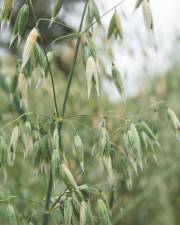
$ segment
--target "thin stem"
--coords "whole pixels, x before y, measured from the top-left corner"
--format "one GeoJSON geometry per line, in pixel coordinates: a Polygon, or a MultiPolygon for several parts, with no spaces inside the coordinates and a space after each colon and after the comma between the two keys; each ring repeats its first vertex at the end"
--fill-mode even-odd
{"type": "Polygon", "coordinates": [[[81,33],[78,32],[74,33],[62,36],[53,40],[52,44],[52,48],[55,44],[55,43],[61,40],[72,37],[76,37],[80,35],[80,34],[81,33]]]}
{"type": "MultiPolygon", "coordinates": [[[[69,78],[67,86],[65,95],[62,109],[61,116],[63,117],[65,113],[67,102],[68,98],[71,85],[73,76],[74,76],[75,69],[77,58],[78,53],[81,39],[81,37],[78,37],[77,41],[74,55],[73,62],[71,70],[69,77],[69,78]]],[[[85,16],[86,11],[88,4],[89,0],[86,0],[86,1],[82,17],[81,22],[80,24],[78,33],[80,33],[82,29],[83,23],[85,16]]]]}
{"type": "MultiPolygon", "coordinates": [[[[73,28],[61,22],[55,20],[52,22],[60,25],[71,30],[73,30],[73,28]]],[[[51,19],[43,18],[39,18],[36,25],[38,26],[41,21],[51,21],[51,19]]]]}
{"type": "Polygon", "coordinates": [[[22,118],[28,116],[39,116],[47,118],[51,118],[47,115],[39,114],[31,112],[27,112],[20,115],[20,116],[13,120],[5,124],[1,127],[1,129],[5,128],[14,123],[18,121],[22,118]]]}
{"type": "Polygon", "coordinates": [[[1,129],[5,128],[10,125],[16,122],[22,118],[23,117],[29,115],[34,115],[34,113],[30,112],[26,112],[28,113],[24,113],[17,118],[9,122],[1,127],[1,129]]]}
{"type": "Polygon", "coordinates": [[[8,198],[4,199],[0,199],[0,203],[5,203],[13,200],[14,199],[18,199],[24,201],[31,202],[32,203],[40,206],[43,207],[43,204],[40,202],[35,201],[30,199],[17,196],[9,196],[8,198]]]}
{"type": "MultiPolygon", "coordinates": [[[[99,21],[101,19],[112,11],[118,7],[127,0],[123,0],[121,1],[114,6],[110,9],[100,16],[99,21]]],[[[96,24],[99,22],[96,20],[86,28],[84,32],[85,33],[96,24]]]]}
{"type": "MultiPolygon", "coordinates": [[[[59,196],[56,200],[52,205],[49,210],[50,213],[52,210],[54,210],[54,209],[60,201],[62,197],[66,192],[68,189],[69,188],[65,188],[65,189],[59,196]]],[[[89,159],[87,162],[87,165],[86,166],[90,164],[91,163],[93,158],[95,158],[95,157],[97,153],[95,154],[90,158],[89,159]]],[[[78,178],[82,172],[81,168],[77,173],[76,172],[75,178],[78,178]]]]}
{"type": "MultiPolygon", "coordinates": [[[[76,63],[79,49],[80,45],[81,37],[80,35],[77,39],[77,41],[74,55],[73,62],[71,70],[69,77],[67,86],[64,99],[61,113],[61,117],[63,118],[65,113],[68,99],[71,85],[75,70],[76,63]]],[[[46,213],[49,209],[50,202],[53,184],[52,170],[50,173],[48,187],[46,199],[45,210],[43,221],[43,225],[48,225],[49,221],[49,215],[50,214],[46,213]]],[[[48,58],[44,46],[43,49],[48,66],[51,78],[55,107],[56,114],[59,119],[58,105],[57,104],[55,87],[52,72],[48,58]]],[[[86,0],[86,1],[82,17],[81,22],[79,28],[79,33],[81,32],[85,15],[89,0],[86,0]]],[[[29,0],[30,4],[32,8],[33,14],[36,24],[37,26],[39,22],[38,20],[37,22],[35,11],[32,3],[31,0],[29,0]]],[[[60,138],[60,146],[61,144],[61,133],[63,122],[63,120],[59,122],[59,127],[58,127],[60,138]]],[[[126,0],[123,0],[115,6],[100,17],[101,18],[117,7],[126,0]]],[[[85,31],[85,32],[89,30],[93,25],[97,23],[97,21],[96,21],[88,27],[85,31]]],[[[40,36],[41,40],[44,45],[44,43],[43,38],[40,36]]]]}
{"type": "Polygon", "coordinates": [[[127,119],[121,116],[115,115],[101,114],[81,114],[77,115],[74,115],[66,117],[64,117],[64,119],[68,119],[80,117],[108,117],[106,118],[110,117],[122,120],[127,121],[127,119]]]}
{"type": "Polygon", "coordinates": [[[52,86],[53,92],[53,96],[55,107],[55,109],[57,117],[59,117],[58,107],[56,93],[54,80],[51,68],[47,55],[46,51],[44,47],[44,42],[42,36],[40,36],[42,44],[43,44],[42,48],[47,62],[48,67],[50,74],[52,86]]]}
{"type": "MultiPolygon", "coordinates": [[[[51,68],[47,55],[46,51],[44,47],[44,41],[41,35],[40,31],[39,29],[40,38],[43,45],[42,46],[42,47],[47,63],[50,74],[51,80],[53,91],[53,95],[54,99],[55,109],[57,117],[59,117],[58,108],[56,94],[54,80],[51,68]]],[[[29,2],[31,6],[33,14],[33,16],[36,26],[38,25],[38,19],[37,21],[35,10],[31,0],[29,0],[29,2]]]]}
{"type": "MultiPolygon", "coordinates": [[[[53,182],[52,169],[50,169],[49,179],[48,182],[48,186],[45,205],[45,210],[43,218],[43,225],[48,225],[49,221],[49,214],[45,213],[48,211],[50,203],[51,195],[53,186],[53,182]]],[[[46,51],[44,47],[44,41],[41,35],[40,31],[39,29],[40,37],[41,41],[43,46],[42,47],[47,63],[50,74],[52,86],[53,92],[54,101],[55,107],[56,115],[59,119],[59,115],[57,101],[56,95],[55,86],[54,80],[51,68],[47,55],[46,51]]],[[[37,24],[37,20],[34,8],[31,0],[29,0],[33,13],[33,17],[34,17],[35,24],[37,24]]],[[[60,133],[59,134],[60,136],[60,133]]]]}
{"type": "MultiPolygon", "coordinates": [[[[81,37],[78,37],[75,50],[73,61],[73,63],[69,77],[67,86],[65,95],[62,109],[61,114],[62,119],[65,113],[67,103],[69,95],[69,93],[72,81],[73,76],[75,71],[75,67],[77,59],[77,57],[79,49],[81,37]]],[[[46,201],[45,212],[47,212],[49,210],[51,195],[52,191],[53,183],[52,171],[50,171],[49,181],[47,194],[46,201]]],[[[79,28],[79,32],[81,32],[85,15],[89,0],[87,0],[85,4],[85,5],[81,21],[79,28]]],[[[61,132],[63,123],[63,122],[64,121],[60,121],[59,124],[58,131],[59,129],[60,141],[60,148],[62,144],[61,132]]],[[[49,221],[49,214],[45,213],[44,215],[43,224],[44,225],[48,225],[49,221]]]]}

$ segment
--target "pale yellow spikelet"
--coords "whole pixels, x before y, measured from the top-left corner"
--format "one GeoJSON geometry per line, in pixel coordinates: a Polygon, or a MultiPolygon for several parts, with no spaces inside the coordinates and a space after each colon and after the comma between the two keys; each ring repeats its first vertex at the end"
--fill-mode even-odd
{"type": "Polygon", "coordinates": [[[24,67],[28,61],[31,55],[37,41],[38,37],[38,30],[35,28],[33,28],[29,34],[26,41],[23,53],[23,59],[22,68],[24,68],[24,67]]]}
{"type": "Polygon", "coordinates": [[[109,183],[112,185],[114,183],[114,179],[112,165],[112,161],[110,156],[103,156],[102,158],[102,162],[106,172],[108,176],[109,183]]]}
{"type": "Polygon", "coordinates": [[[28,91],[28,81],[23,72],[20,72],[18,80],[18,86],[21,96],[21,107],[23,104],[26,108],[27,107],[27,103],[28,91]]]}
{"type": "Polygon", "coordinates": [[[88,90],[88,99],[90,96],[91,91],[93,84],[93,79],[94,77],[94,81],[97,83],[95,85],[98,96],[99,96],[99,89],[98,74],[97,66],[95,61],[93,57],[91,56],[90,56],[87,61],[86,66],[86,75],[88,90]]]}
{"type": "Polygon", "coordinates": [[[27,137],[29,136],[23,136],[23,142],[25,151],[24,152],[24,158],[26,158],[29,152],[32,152],[33,146],[33,140],[31,136],[27,137]]]}
{"type": "Polygon", "coordinates": [[[141,4],[142,4],[142,8],[144,20],[145,25],[148,31],[149,30],[153,30],[153,18],[151,8],[148,0],[143,0],[141,4]]]}

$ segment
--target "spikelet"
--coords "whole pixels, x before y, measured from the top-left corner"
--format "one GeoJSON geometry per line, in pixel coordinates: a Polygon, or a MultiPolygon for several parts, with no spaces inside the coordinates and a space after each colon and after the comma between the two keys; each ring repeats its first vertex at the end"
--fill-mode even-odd
{"type": "Polygon", "coordinates": [[[102,161],[105,171],[106,171],[108,176],[108,180],[111,185],[113,185],[114,179],[112,165],[112,161],[110,156],[104,156],[102,157],[102,161]]]}
{"type": "Polygon", "coordinates": [[[38,38],[38,30],[35,28],[33,28],[29,34],[26,41],[23,53],[23,59],[22,68],[24,68],[28,61],[29,60],[34,48],[38,38]]]}
{"type": "Polygon", "coordinates": [[[2,19],[1,26],[1,31],[2,29],[2,28],[5,22],[9,23],[8,24],[8,27],[10,22],[12,12],[13,4],[14,0],[4,0],[2,14],[2,16],[1,21],[2,19]]]}
{"type": "Polygon", "coordinates": [[[99,199],[98,198],[97,205],[98,217],[101,225],[109,225],[111,224],[109,216],[109,213],[107,208],[106,205],[103,200],[99,199]]]}
{"type": "Polygon", "coordinates": [[[76,155],[79,161],[81,167],[84,173],[84,149],[82,141],[79,135],[76,135],[74,138],[74,144],[76,152],[76,155]]]}
{"type": "Polygon", "coordinates": [[[31,152],[33,148],[33,141],[32,137],[31,124],[29,121],[26,121],[24,126],[24,130],[22,134],[22,140],[24,147],[24,158],[26,158],[29,152],[31,152]]]}
{"type": "Polygon", "coordinates": [[[28,4],[25,4],[21,7],[20,12],[18,23],[18,44],[20,44],[20,42],[24,34],[28,20],[29,16],[29,9],[28,4]]]}
{"type": "Polygon", "coordinates": [[[94,221],[92,212],[89,204],[86,203],[86,212],[87,224],[92,225],[96,224],[94,222],[94,221]]]}
{"type": "Polygon", "coordinates": [[[168,118],[170,122],[172,128],[176,134],[177,137],[180,141],[180,122],[176,115],[174,111],[170,109],[168,109],[167,112],[168,118]]]}
{"type": "Polygon", "coordinates": [[[96,83],[94,84],[97,92],[98,97],[99,95],[99,87],[98,72],[96,63],[93,57],[91,56],[90,56],[87,61],[86,66],[86,75],[88,90],[88,99],[90,96],[91,90],[93,85],[93,81],[96,83]]]}
{"type": "Polygon", "coordinates": [[[142,155],[141,144],[140,139],[136,126],[132,123],[128,132],[128,136],[129,144],[133,154],[135,161],[136,159],[139,166],[140,166],[141,170],[143,170],[142,161],[142,155]]]}
{"type": "Polygon", "coordinates": [[[8,218],[9,216],[10,225],[17,225],[17,220],[14,208],[11,204],[8,204],[7,208],[8,218]]]}
{"type": "Polygon", "coordinates": [[[107,155],[105,156],[109,156],[109,153],[110,141],[108,132],[106,128],[106,122],[103,118],[99,123],[98,125],[99,139],[99,150],[100,156],[107,155]]]}
{"type": "Polygon", "coordinates": [[[8,160],[9,157],[8,156],[9,152],[7,150],[7,146],[5,142],[5,140],[3,136],[0,136],[0,163],[2,168],[6,168],[4,167],[8,166],[9,163],[8,160]]]}
{"type": "Polygon", "coordinates": [[[73,214],[73,207],[70,199],[66,199],[68,200],[65,200],[64,205],[64,225],[71,225],[72,218],[73,214]]]}
{"type": "Polygon", "coordinates": [[[69,185],[74,188],[75,188],[79,195],[82,197],[82,195],[76,182],[71,172],[67,166],[67,164],[66,166],[63,162],[61,165],[61,169],[62,175],[67,186],[69,186],[69,185]]]}
{"type": "Polygon", "coordinates": [[[27,107],[28,101],[27,103],[28,89],[28,83],[27,79],[24,74],[23,72],[20,72],[18,80],[18,86],[21,96],[21,108],[23,104],[25,107],[27,107]]]}
{"type": "Polygon", "coordinates": [[[122,96],[122,99],[125,104],[125,94],[124,87],[122,79],[122,76],[120,72],[117,67],[113,64],[112,67],[112,78],[114,83],[116,87],[118,92],[119,92],[120,96],[122,96]]]}
{"type": "Polygon", "coordinates": [[[61,0],[56,0],[56,2],[53,8],[51,16],[51,20],[49,26],[50,28],[56,18],[58,14],[62,7],[63,3],[63,1],[61,0]]]}
{"type": "Polygon", "coordinates": [[[95,19],[96,21],[99,25],[101,25],[100,14],[97,6],[95,1],[94,0],[90,0],[92,1],[89,1],[87,14],[86,21],[86,25],[87,27],[91,25],[92,24],[95,19]]]}
{"type": "Polygon", "coordinates": [[[51,161],[52,173],[53,177],[56,178],[59,176],[60,166],[60,157],[58,149],[54,149],[53,152],[51,161]]]}
{"type": "Polygon", "coordinates": [[[123,31],[120,17],[116,12],[115,17],[116,22],[117,36],[118,34],[120,38],[123,39],[123,31]]]}
{"type": "Polygon", "coordinates": [[[10,157],[9,161],[10,165],[14,165],[13,164],[15,160],[16,151],[17,145],[19,134],[19,127],[16,125],[13,129],[11,136],[9,150],[10,155],[8,156],[10,157]]]}
{"type": "Polygon", "coordinates": [[[152,13],[149,2],[148,0],[143,0],[141,4],[142,4],[142,8],[144,20],[145,25],[148,31],[149,30],[153,30],[153,20],[152,13]]]}
{"type": "Polygon", "coordinates": [[[81,202],[80,209],[80,225],[86,225],[87,218],[86,217],[86,213],[87,207],[86,206],[86,202],[82,201],[84,202],[81,202]]]}
{"type": "Polygon", "coordinates": [[[123,39],[123,31],[120,17],[117,13],[116,11],[111,18],[108,30],[107,38],[110,39],[112,35],[113,36],[117,39],[118,35],[120,39],[123,39]]]}

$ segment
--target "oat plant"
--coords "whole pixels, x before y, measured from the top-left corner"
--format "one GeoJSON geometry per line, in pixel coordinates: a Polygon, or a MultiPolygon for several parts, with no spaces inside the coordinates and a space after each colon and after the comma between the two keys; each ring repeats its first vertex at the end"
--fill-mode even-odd
{"type": "MultiPolygon", "coordinates": [[[[125,1],[123,0],[102,15],[100,15],[96,0],[86,0],[83,4],[84,6],[78,31],[73,32],[67,35],[58,37],[49,44],[50,47],[47,52],[44,38],[41,32],[41,26],[42,22],[46,24],[47,32],[54,26],[69,27],[57,19],[59,13],[62,9],[64,1],[60,0],[53,1],[51,18],[37,18],[36,11],[32,0],[26,0],[18,9],[15,22],[12,28],[9,46],[20,49],[22,55],[16,61],[16,73],[11,79],[6,89],[11,101],[17,106],[13,109],[20,114],[17,118],[1,125],[0,142],[0,166],[4,176],[5,182],[9,183],[9,168],[16,167],[16,161],[20,154],[19,149],[23,149],[23,156],[20,160],[33,161],[32,169],[36,171],[35,176],[43,178],[48,181],[47,187],[43,185],[44,193],[41,200],[39,213],[34,212],[35,215],[25,216],[18,208],[17,197],[10,194],[1,200],[6,208],[9,219],[7,223],[12,225],[21,224],[33,225],[38,224],[48,225],[53,224],[62,224],[69,225],[73,224],[88,225],[100,224],[105,225],[116,224],[117,218],[113,216],[118,207],[122,207],[117,196],[121,194],[121,185],[131,192],[133,188],[133,180],[144,171],[148,163],[149,158],[157,162],[157,153],[160,149],[161,144],[158,140],[158,135],[149,121],[144,120],[142,116],[130,118],[125,114],[120,115],[116,112],[92,113],[82,115],[76,114],[70,115],[66,114],[73,82],[76,83],[76,69],[80,59],[83,69],[83,84],[79,88],[87,88],[86,103],[92,98],[101,100],[101,83],[103,79],[98,51],[95,38],[99,33],[95,32],[95,28],[102,32],[102,20],[108,13],[112,15],[107,28],[105,38],[109,43],[118,42],[122,44],[124,39],[123,26],[121,19],[121,14],[118,10],[125,1]],[[61,40],[75,40],[74,52],[63,98],[59,97],[53,67],[53,56],[56,46],[61,45],[61,40]],[[28,99],[28,91],[39,82],[50,82],[53,95],[52,115],[40,114],[28,111],[29,104],[33,99],[28,99]],[[82,129],[92,131],[85,138],[73,118],[78,120],[83,127],[82,129]],[[33,20],[34,26],[28,31],[28,20],[33,20]],[[63,129],[65,125],[70,126],[69,140],[67,138],[67,130],[63,129]],[[87,119],[93,120],[95,124],[91,128],[87,119]],[[88,139],[94,140],[89,144],[88,139]],[[68,148],[71,148],[70,155],[68,148]]],[[[167,102],[161,101],[149,106],[147,110],[152,109],[163,113],[165,123],[167,117],[178,140],[180,138],[180,123],[174,111],[168,107],[167,102]]],[[[121,103],[126,108],[127,99],[124,84],[124,78],[118,66],[111,60],[112,74],[111,79],[121,98],[121,103]]],[[[3,29],[10,29],[12,16],[17,0],[3,0],[1,6],[1,35],[3,35],[3,29]]],[[[151,36],[153,33],[153,14],[148,0],[137,0],[133,10],[142,10],[145,26],[151,36]]],[[[33,189],[31,189],[31,196],[33,196],[33,189]]],[[[77,105],[79,100],[76,97],[77,105]]]]}

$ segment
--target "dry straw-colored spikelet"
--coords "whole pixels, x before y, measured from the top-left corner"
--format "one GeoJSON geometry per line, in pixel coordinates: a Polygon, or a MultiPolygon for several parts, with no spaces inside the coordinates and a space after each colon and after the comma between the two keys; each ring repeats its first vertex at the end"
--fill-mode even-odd
{"type": "Polygon", "coordinates": [[[179,141],[180,139],[180,122],[174,111],[168,108],[167,112],[168,118],[172,127],[172,128],[176,134],[176,135],[179,141]]]}
{"type": "Polygon", "coordinates": [[[102,162],[105,170],[107,174],[109,183],[112,185],[113,185],[114,181],[113,170],[112,165],[112,161],[110,156],[103,156],[102,158],[102,162]]]}
{"type": "Polygon", "coordinates": [[[145,25],[148,31],[149,29],[150,31],[153,30],[154,26],[153,22],[153,18],[151,8],[148,0],[143,0],[141,4],[142,4],[142,8],[144,20],[145,25]]]}
{"type": "Polygon", "coordinates": [[[33,28],[29,34],[26,41],[23,53],[23,57],[22,68],[24,68],[28,61],[29,60],[34,48],[36,43],[37,43],[38,36],[39,34],[38,35],[38,30],[35,28],[33,28]]]}

